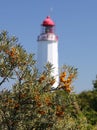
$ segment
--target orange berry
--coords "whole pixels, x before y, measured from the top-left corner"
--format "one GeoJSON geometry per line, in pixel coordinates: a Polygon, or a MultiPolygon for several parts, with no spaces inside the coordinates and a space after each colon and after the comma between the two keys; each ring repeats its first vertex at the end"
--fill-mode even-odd
{"type": "Polygon", "coordinates": [[[62,82],[66,82],[65,81],[64,77],[60,77],[60,81],[62,82]]]}
{"type": "Polygon", "coordinates": [[[38,113],[42,115],[46,114],[45,113],[45,111],[39,110],[38,113]]]}
{"type": "Polygon", "coordinates": [[[8,102],[11,103],[13,101],[10,99],[8,99],[8,102]]]}
{"type": "Polygon", "coordinates": [[[59,116],[59,117],[64,115],[64,112],[63,111],[60,111],[56,112],[56,115],[59,116]]]}
{"type": "Polygon", "coordinates": [[[40,99],[39,95],[36,95],[35,98],[36,101],[40,100],[40,99]]]}
{"type": "Polygon", "coordinates": [[[16,48],[14,47],[12,47],[11,50],[12,52],[16,52],[16,48]]]}
{"type": "Polygon", "coordinates": [[[17,103],[16,103],[14,108],[19,108],[19,104],[17,103]]]}
{"type": "Polygon", "coordinates": [[[72,81],[71,78],[68,78],[67,80],[67,84],[68,83],[72,81]]]}
{"type": "Polygon", "coordinates": [[[13,58],[14,55],[13,51],[10,51],[10,56],[12,56],[13,58]]]}
{"type": "Polygon", "coordinates": [[[71,88],[69,87],[67,87],[66,90],[67,92],[71,92],[71,88]]]}
{"type": "Polygon", "coordinates": [[[7,53],[5,54],[9,54],[9,50],[4,51],[7,53]]]}
{"type": "Polygon", "coordinates": [[[51,106],[52,104],[51,99],[48,97],[46,97],[45,102],[47,106],[51,106]]]}
{"type": "Polygon", "coordinates": [[[23,98],[27,95],[25,94],[21,94],[20,97],[23,98]]]}
{"type": "Polygon", "coordinates": [[[39,102],[37,102],[37,106],[40,107],[42,104],[39,102]]]}
{"type": "Polygon", "coordinates": [[[67,81],[63,84],[67,87],[69,87],[71,84],[71,82],[67,82],[67,81]]]}
{"type": "Polygon", "coordinates": [[[61,106],[58,105],[56,108],[57,111],[60,111],[61,110],[61,106]]]}
{"type": "Polygon", "coordinates": [[[66,77],[66,72],[62,72],[60,75],[60,77],[66,77]]]}
{"type": "Polygon", "coordinates": [[[56,115],[59,116],[63,116],[64,114],[63,110],[62,112],[62,107],[61,106],[57,106],[56,109],[56,115]]]}
{"type": "Polygon", "coordinates": [[[45,78],[45,75],[41,75],[41,77],[39,79],[40,84],[43,80],[45,80],[46,76],[45,78]]]}

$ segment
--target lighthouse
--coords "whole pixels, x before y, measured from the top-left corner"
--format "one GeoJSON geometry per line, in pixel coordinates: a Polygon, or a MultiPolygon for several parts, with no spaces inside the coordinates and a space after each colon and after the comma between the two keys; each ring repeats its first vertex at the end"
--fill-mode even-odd
{"type": "Polygon", "coordinates": [[[43,72],[45,64],[46,65],[49,61],[53,66],[54,70],[52,71],[51,75],[54,76],[54,77],[56,81],[53,86],[55,89],[58,85],[59,81],[58,64],[58,36],[56,36],[55,31],[55,25],[54,21],[49,17],[51,16],[47,16],[44,20],[41,25],[41,32],[37,39],[38,43],[38,47],[37,62],[37,66],[40,73],[43,72]]]}

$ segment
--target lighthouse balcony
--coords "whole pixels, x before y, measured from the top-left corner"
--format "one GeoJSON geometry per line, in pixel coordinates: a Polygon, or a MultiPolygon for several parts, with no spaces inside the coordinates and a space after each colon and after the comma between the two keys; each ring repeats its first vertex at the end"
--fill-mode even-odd
{"type": "Polygon", "coordinates": [[[47,33],[45,34],[46,33],[39,35],[37,40],[40,41],[58,41],[58,36],[54,35],[56,34],[51,33],[47,33]]]}

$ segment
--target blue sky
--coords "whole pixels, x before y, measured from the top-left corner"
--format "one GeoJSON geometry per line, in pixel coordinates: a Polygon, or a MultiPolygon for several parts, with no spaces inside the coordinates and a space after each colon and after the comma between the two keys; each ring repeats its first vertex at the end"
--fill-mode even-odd
{"type": "Polygon", "coordinates": [[[37,57],[37,37],[40,33],[41,27],[40,25],[47,15],[50,15],[55,22],[56,24],[56,34],[58,35],[59,39],[59,64],[61,67],[64,63],[65,64],[77,67],[78,69],[78,79],[74,82],[76,92],[80,92],[80,91],[92,89],[92,80],[94,80],[96,76],[97,72],[97,0],[45,0],[0,0],[0,30],[6,30],[8,31],[10,35],[14,35],[18,37],[19,39],[19,43],[21,43],[25,49],[29,52],[35,53],[37,57]]]}

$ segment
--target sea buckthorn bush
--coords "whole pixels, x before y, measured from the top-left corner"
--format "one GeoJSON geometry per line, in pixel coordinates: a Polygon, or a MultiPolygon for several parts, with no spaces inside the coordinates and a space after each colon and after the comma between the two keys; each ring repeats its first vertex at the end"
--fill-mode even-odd
{"type": "Polygon", "coordinates": [[[28,54],[24,48],[20,45],[19,46],[18,41],[16,37],[13,37],[9,36],[7,32],[3,31],[0,35],[0,84],[1,88],[3,87],[0,92],[0,130],[55,130],[89,130],[86,118],[85,118],[80,109],[77,102],[76,98],[76,94],[74,93],[72,84],[77,75],[77,69],[73,67],[64,65],[61,69],[60,71],[59,78],[59,84],[56,89],[51,87],[53,86],[56,81],[56,80],[51,74],[53,66],[49,63],[45,66],[44,70],[45,71],[40,74],[37,69],[36,66],[36,62],[34,59],[34,55],[32,54],[28,54]]]}

